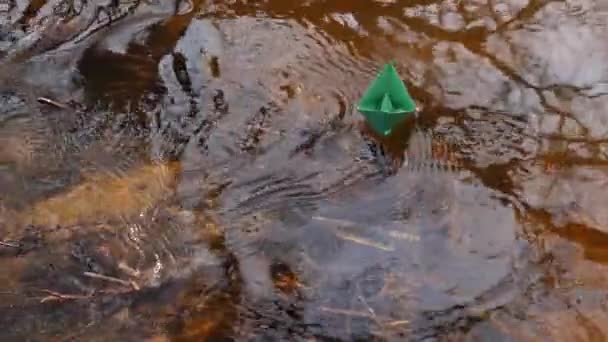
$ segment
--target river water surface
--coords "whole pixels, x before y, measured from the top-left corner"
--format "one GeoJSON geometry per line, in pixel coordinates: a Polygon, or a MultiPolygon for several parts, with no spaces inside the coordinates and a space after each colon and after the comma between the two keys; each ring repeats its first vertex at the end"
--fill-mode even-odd
{"type": "Polygon", "coordinates": [[[0,341],[605,341],[608,336],[608,156],[608,2],[601,0],[382,0],[370,1],[316,0],[299,1],[7,0],[0,2],[0,341]],[[385,62],[393,61],[419,108],[419,115],[407,120],[388,137],[374,135],[356,109],[357,101],[385,62]]]}

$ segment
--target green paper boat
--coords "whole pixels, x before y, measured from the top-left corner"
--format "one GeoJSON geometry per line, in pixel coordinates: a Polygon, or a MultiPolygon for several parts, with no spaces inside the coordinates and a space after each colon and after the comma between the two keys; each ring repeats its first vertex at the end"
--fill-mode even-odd
{"type": "Polygon", "coordinates": [[[410,114],[416,111],[416,106],[413,100],[410,96],[403,82],[392,64],[386,63],[384,68],[367,90],[360,100],[357,110],[363,114],[373,129],[385,136],[390,134],[393,128],[401,122],[410,114]]]}

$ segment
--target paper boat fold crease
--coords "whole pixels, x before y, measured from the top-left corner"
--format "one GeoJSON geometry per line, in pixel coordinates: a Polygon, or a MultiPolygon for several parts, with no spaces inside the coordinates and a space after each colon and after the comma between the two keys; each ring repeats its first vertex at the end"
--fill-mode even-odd
{"type": "Polygon", "coordinates": [[[356,109],[365,116],[372,128],[382,135],[387,135],[391,133],[393,127],[400,123],[408,116],[416,110],[416,106],[403,82],[392,64],[387,63],[382,70],[368,88],[360,100],[356,109]]]}

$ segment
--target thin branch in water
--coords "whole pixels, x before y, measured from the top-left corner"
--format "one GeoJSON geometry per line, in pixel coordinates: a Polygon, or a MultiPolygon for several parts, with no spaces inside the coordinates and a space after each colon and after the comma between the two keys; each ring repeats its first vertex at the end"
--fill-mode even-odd
{"type": "Polygon", "coordinates": [[[19,248],[22,247],[18,244],[2,241],[0,241],[0,246],[12,248],[19,248]]]}
{"type": "MultiPolygon", "coordinates": [[[[338,228],[332,227],[334,230],[334,234],[339,238],[359,244],[378,249],[385,251],[394,251],[394,247],[388,244],[379,241],[375,241],[365,237],[342,231],[338,228]]],[[[328,218],[319,216],[314,216],[313,220],[324,222],[332,223],[342,227],[349,228],[353,228],[357,226],[354,222],[349,221],[345,220],[328,218]]]]}
{"type": "Polygon", "coordinates": [[[421,239],[419,235],[409,233],[395,230],[390,230],[388,233],[389,236],[393,238],[407,241],[411,242],[420,241],[421,239]]]}
{"type": "MultiPolygon", "coordinates": [[[[375,324],[379,327],[383,327],[383,325],[379,320],[375,312],[362,295],[357,295],[357,299],[362,303],[370,314],[371,315],[370,317],[375,324]]],[[[359,291],[361,291],[359,284],[357,284],[359,291]]],[[[382,332],[381,335],[385,335],[382,332]]]]}
{"type": "Polygon", "coordinates": [[[371,240],[360,236],[354,235],[349,233],[336,231],[335,235],[340,238],[349,241],[362,245],[378,249],[389,252],[394,251],[394,247],[390,246],[383,243],[371,240]]]}
{"type": "Polygon", "coordinates": [[[362,312],[358,311],[344,309],[340,309],[321,306],[320,309],[321,311],[334,314],[342,315],[352,317],[373,318],[369,313],[362,312]]]}
{"type": "Polygon", "coordinates": [[[69,109],[69,105],[68,107],[67,105],[51,99],[44,97],[39,97],[37,100],[39,103],[55,107],[61,109],[69,109]]]}
{"type": "Polygon", "coordinates": [[[396,327],[409,324],[410,322],[407,320],[392,320],[385,316],[379,316],[374,313],[346,309],[342,309],[322,306],[318,310],[328,313],[350,317],[367,318],[371,319],[381,327],[396,327]]]}
{"type": "MultiPolygon", "coordinates": [[[[360,302],[365,306],[368,312],[370,312],[375,321],[377,316],[375,312],[367,302],[363,296],[359,295],[357,297],[360,302]]],[[[359,287],[359,285],[356,286],[359,287]]]]}
{"type": "Polygon", "coordinates": [[[385,323],[384,324],[385,327],[397,327],[410,324],[410,321],[408,320],[395,320],[397,321],[393,321],[385,323]]]}
{"type": "Polygon", "coordinates": [[[141,272],[138,270],[134,269],[125,263],[121,261],[118,265],[118,268],[125,273],[132,277],[138,278],[139,277],[141,272]]]}
{"type": "Polygon", "coordinates": [[[69,300],[86,299],[91,297],[91,295],[82,295],[64,294],[53,291],[46,289],[45,289],[41,291],[50,294],[42,299],[41,298],[41,303],[44,303],[48,301],[58,301],[69,300]]]}
{"type": "Polygon", "coordinates": [[[102,280],[117,283],[122,285],[126,287],[130,287],[136,290],[139,290],[140,288],[135,282],[131,281],[127,281],[117,278],[92,272],[85,272],[82,274],[88,277],[102,280]]]}

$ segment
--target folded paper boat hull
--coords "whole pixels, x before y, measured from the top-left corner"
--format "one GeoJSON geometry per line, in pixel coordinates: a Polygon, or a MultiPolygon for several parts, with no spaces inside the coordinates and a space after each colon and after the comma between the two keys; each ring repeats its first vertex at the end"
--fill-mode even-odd
{"type": "Polygon", "coordinates": [[[393,65],[389,63],[385,65],[383,69],[368,88],[358,104],[357,108],[366,118],[372,128],[382,135],[387,135],[392,132],[392,128],[400,123],[410,114],[415,112],[416,106],[408,91],[393,65]]]}
{"type": "Polygon", "coordinates": [[[398,125],[406,119],[406,118],[413,113],[408,112],[396,113],[386,113],[379,111],[367,111],[361,110],[361,112],[364,116],[371,127],[377,132],[385,136],[390,134],[393,128],[398,125]]]}

